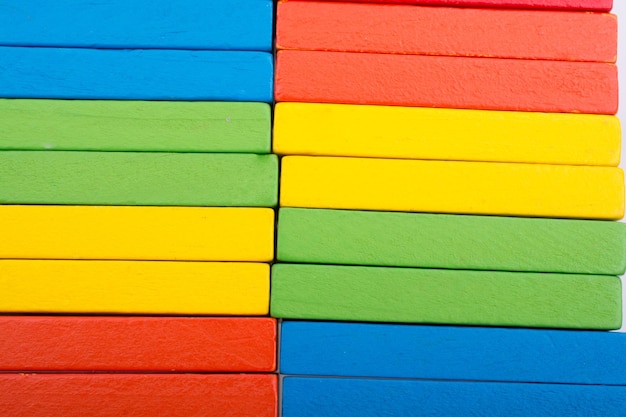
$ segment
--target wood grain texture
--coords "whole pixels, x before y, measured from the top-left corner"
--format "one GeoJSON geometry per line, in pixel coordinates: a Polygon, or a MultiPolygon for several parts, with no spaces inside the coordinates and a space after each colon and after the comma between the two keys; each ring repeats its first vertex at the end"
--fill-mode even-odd
{"type": "Polygon", "coordinates": [[[66,0],[62,2],[42,2],[35,0],[9,0],[3,2],[3,9],[0,15],[0,26],[4,29],[0,37],[0,45],[139,49],[144,48],[223,50],[255,50],[272,51],[273,4],[271,0],[230,0],[226,8],[223,2],[212,0],[200,2],[193,0],[177,1],[175,5],[167,1],[129,0],[106,0],[95,3],[87,0],[66,0]]]}
{"type": "Polygon", "coordinates": [[[84,374],[0,374],[0,406],[5,417],[49,417],[53,416],[76,417],[90,416],[95,417],[196,417],[200,416],[213,417],[229,416],[236,417],[275,417],[277,413],[277,379],[275,375],[260,374],[254,375],[188,374],[175,375],[143,374],[96,375],[84,374]]]}
{"type": "Polygon", "coordinates": [[[0,47],[0,97],[11,98],[86,99],[217,101],[247,101],[272,102],[273,54],[264,52],[163,50],[121,50],[69,48],[0,47]]]}
{"type": "Polygon", "coordinates": [[[416,326],[387,324],[284,321],[281,326],[280,369],[283,374],[302,375],[407,378],[444,380],[493,381],[609,385],[626,385],[626,334],[611,332],[547,330],[437,326],[416,326]]]}
{"type": "Polygon", "coordinates": [[[604,114],[616,114],[618,100],[617,72],[614,64],[530,60],[381,54],[314,51],[296,51],[284,50],[277,53],[275,100],[281,101],[387,105],[523,111],[604,114]]]}
{"type": "Polygon", "coordinates": [[[291,264],[275,264],[272,268],[270,312],[273,317],[289,319],[358,321],[513,327],[562,328],[604,330],[620,329],[622,320],[621,282],[618,276],[479,271],[475,271],[291,264]]]}
{"type": "Polygon", "coordinates": [[[271,372],[275,370],[276,354],[276,321],[268,318],[204,318],[142,317],[108,317],[0,316],[0,331],[3,335],[0,345],[0,371],[56,371],[71,372],[94,371],[170,372],[271,372]]]}
{"type": "Polygon", "coordinates": [[[413,416],[418,417],[442,416],[453,417],[524,417],[528,416],[545,417],[560,415],[583,417],[621,417],[626,406],[626,387],[546,384],[447,382],[408,380],[390,380],[314,378],[304,378],[288,377],[283,380],[282,411],[284,417],[370,417],[383,415],[389,417],[413,416]]]}
{"type": "Polygon", "coordinates": [[[598,62],[615,63],[617,55],[617,17],[609,14],[573,13],[553,11],[546,12],[434,7],[418,7],[411,5],[370,4],[293,1],[279,3],[277,13],[277,48],[285,49],[453,56],[465,56],[598,62]]]}
{"type": "Polygon", "coordinates": [[[279,103],[275,106],[273,148],[274,152],[283,155],[344,156],[414,159],[453,160],[615,166],[619,165],[621,144],[620,120],[616,116],[549,113],[486,111],[480,110],[440,109],[406,107],[302,103],[279,103]]]}
{"type": "Polygon", "coordinates": [[[174,102],[140,101],[57,100],[0,99],[0,149],[7,150],[135,151],[241,153],[271,153],[271,109],[267,103],[235,102],[174,102]]]}
{"type": "Polygon", "coordinates": [[[0,241],[0,259],[83,259],[237,261],[268,262],[273,259],[274,233],[274,210],[267,208],[133,207],[113,206],[18,206],[6,205],[0,207],[0,226],[5,236],[0,241]]]}
{"type": "Polygon", "coordinates": [[[139,205],[272,207],[276,205],[278,192],[278,161],[276,155],[181,153],[105,152],[43,151],[1,151],[0,156],[0,204],[69,204],[98,205],[139,205]]]}
{"type": "Polygon", "coordinates": [[[624,214],[624,174],[620,168],[529,164],[515,164],[480,162],[433,161],[363,158],[289,156],[282,158],[280,206],[296,207],[421,212],[569,218],[620,219],[624,214]]]}
{"type": "Polygon", "coordinates": [[[143,314],[202,315],[267,315],[269,310],[269,283],[270,273],[268,264],[228,262],[75,261],[55,260],[0,260],[0,285],[3,295],[0,299],[0,311],[14,313],[143,314]]]}

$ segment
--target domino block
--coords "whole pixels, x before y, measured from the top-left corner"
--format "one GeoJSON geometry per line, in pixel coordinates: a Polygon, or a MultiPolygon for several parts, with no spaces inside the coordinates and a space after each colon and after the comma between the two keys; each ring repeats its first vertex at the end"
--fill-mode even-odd
{"type": "Polygon", "coordinates": [[[0,206],[0,225],[4,238],[0,240],[0,259],[64,259],[226,261],[270,262],[273,258],[274,234],[274,210],[266,208],[168,207],[81,206],[0,206]]]}
{"type": "Polygon", "coordinates": [[[622,318],[621,281],[617,276],[480,271],[475,271],[291,264],[275,264],[272,268],[270,313],[274,318],[293,319],[386,322],[515,327],[563,328],[605,330],[620,329],[622,318]]]}
{"type": "Polygon", "coordinates": [[[551,113],[511,112],[453,109],[441,109],[406,107],[303,103],[279,103],[275,106],[273,149],[275,153],[287,155],[338,156],[504,162],[612,166],[619,165],[621,144],[621,131],[619,119],[613,116],[551,113]]]}
{"type": "Polygon", "coordinates": [[[277,16],[277,48],[282,49],[456,56],[465,56],[600,62],[615,63],[617,55],[617,20],[615,15],[604,14],[522,11],[433,7],[417,7],[410,5],[296,2],[279,2],[277,16]]]}
{"type": "Polygon", "coordinates": [[[626,385],[626,334],[605,332],[433,326],[417,326],[386,324],[317,322],[296,322],[284,321],[281,326],[281,373],[299,375],[405,378],[447,380],[527,382],[607,385],[626,385]]]}
{"type": "Polygon", "coordinates": [[[57,371],[70,372],[95,371],[170,372],[271,372],[275,370],[276,347],[276,321],[268,318],[195,318],[153,317],[74,317],[37,316],[0,316],[0,329],[4,337],[0,344],[0,371],[57,371]]]}
{"type": "Polygon", "coordinates": [[[13,313],[146,314],[225,315],[267,315],[269,310],[269,265],[259,263],[211,262],[87,261],[45,260],[0,260],[0,286],[3,290],[3,295],[0,299],[0,311],[13,313]]]}
{"type": "Polygon", "coordinates": [[[278,190],[278,161],[276,155],[123,152],[3,151],[0,155],[0,175],[2,187],[0,191],[0,204],[81,204],[120,205],[159,205],[271,207],[276,205],[278,190]]]}
{"type": "Polygon", "coordinates": [[[153,374],[0,374],[0,406],[5,417],[48,417],[53,416],[76,417],[90,416],[95,417],[153,417],[158,416],[181,417],[195,417],[199,415],[210,417],[224,416],[243,417],[253,416],[264,417],[275,417],[277,413],[277,376],[264,374],[249,375],[193,374],[167,375],[153,374]]]}
{"type": "Polygon", "coordinates": [[[473,214],[604,219],[621,219],[624,214],[624,173],[619,167],[601,167],[473,162],[330,157],[288,156],[282,158],[280,206],[295,207],[473,214]]]}
{"type": "Polygon", "coordinates": [[[450,215],[314,209],[280,208],[278,222],[277,259],[284,262],[463,269],[619,275],[626,273],[626,228],[623,223],[602,221],[450,215]]]}
{"type": "Polygon", "coordinates": [[[164,50],[118,50],[71,48],[0,47],[0,97],[11,98],[86,99],[220,101],[249,101],[272,102],[273,55],[265,52],[164,50]]]}
{"type": "Polygon", "coordinates": [[[612,114],[617,112],[618,92],[616,67],[612,64],[597,63],[462,57],[454,57],[313,51],[282,50],[277,53],[275,100],[283,101],[458,108],[519,111],[612,114]]]}
{"type": "Polygon", "coordinates": [[[334,416],[339,417],[364,417],[385,415],[389,417],[412,416],[419,417],[442,416],[455,417],[478,416],[507,417],[524,417],[528,416],[545,417],[560,415],[594,417],[621,417],[626,406],[626,386],[592,386],[580,385],[460,382],[449,382],[406,380],[387,380],[332,378],[306,378],[288,377],[283,380],[282,409],[284,417],[334,416]]]}
{"type": "Polygon", "coordinates": [[[165,1],[127,0],[111,0],[95,3],[85,0],[72,0],[60,2],[42,2],[35,0],[10,0],[3,3],[3,9],[0,15],[0,26],[4,29],[0,37],[0,45],[23,46],[76,47],[108,49],[112,48],[133,49],[144,48],[226,50],[257,50],[272,51],[273,4],[271,0],[230,0],[227,7],[220,1],[205,1],[200,3],[193,0],[178,1],[175,5],[165,1]]]}
{"type": "Polygon", "coordinates": [[[124,151],[194,152],[255,153],[262,154],[271,152],[271,110],[267,103],[235,102],[175,102],[139,101],[57,100],[0,99],[0,150],[124,151]]]}

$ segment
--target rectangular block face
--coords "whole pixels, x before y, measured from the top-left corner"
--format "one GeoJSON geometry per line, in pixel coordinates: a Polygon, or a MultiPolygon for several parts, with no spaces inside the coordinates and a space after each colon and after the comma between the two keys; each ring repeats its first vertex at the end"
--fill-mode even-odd
{"type": "Polygon", "coordinates": [[[545,112],[612,114],[617,112],[618,93],[616,68],[614,64],[483,58],[405,55],[311,51],[294,51],[284,50],[277,53],[275,101],[386,105],[545,112]]]}
{"type": "Polygon", "coordinates": [[[463,327],[323,322],[297,322],[284,321],[281,326],[281,373],[296,375],[320,375],[448,380],[525,382],[607,385],[626,385],[626,376],[623,371],[626,364],[626,334],[622,333],[463,327]]]}
{"type": "Polygon", "coordinates": [[[420,417],[439,415],[457,417],[487,415],[495,417],[553,416],[555,411],[564,415],[598,417],[620,417],[626,405],[626,387],[546,384],[447,382],[404,380],[380,380],[288,377],[283,380],[282,408],[284,417],[308,417],[330,415],[341,417],[390,416],[397,417],[410,415],[420,417]]]}
{"type": "Polygon", "coordinates": [[[0,240],[0,259],[90,259],[135,260],[233,261],[268,262],[273,259],[274,211],[266,208],[234,208],[77,206],[0,206],[0,227],[4,232],[5,239],[0,240]]]}
{"type": "Polygon", "coordinates": [[[0,330],[4,336],[0,344],[0,371],[76,371],[187,372],[271,372],[275,370],[276,347],[276,321],[268,318],[203,318],[143,317],[102,317],[6,316],[0,318],[0,330]]]}
{"type": "Polygon", "coordinates": [[[481,161],[584,165],[617,166],[620,160],[621,132],[619,119],[613,116],[551,113],[509,112],[474,110],[418,108],[391,106],[348,105],[305,103],[277,103],[275,110],[273,148],[276,153],[284,155],[341,156],[418,159],[481,161]]]}
{"type": "Polygon", "coordinates": [[[291,264],[275,264],[272,269],[270,310],[273,317],[290,319],[388,322],[511,327],[564,328],[603,330],[620,329],[622,320],[621,281],[617,276],[443,270],[291,264]]]}
{"type": "Polygon", "coordinates": [[[42,100],[0,99],[0,149],[9,150],[136,151],[180,152],[271,153],[271,111],[267,103],[236,102],[180,102],[134,101],[62,100],[42,100]]]}
{"type": "Polygon", "coordinates": [[[604,14],[523,11],[432,7],[417,7],[410,5],[394,5],[342,3],[312,3],[306,2],[279,2],[277,18],[277,48],[284,49],[405,54],[558,60],[568,61],[615,62],[617,54],[617,19],[614,15],[604,14]]]}
{"type": "Polygon", "coordinates": [[[74,0],[41,4],[38,0],[10,1],[4,3],[5,9],[0,17],[0,24],[4,29],[0,39],[0,45],[35,46],[136,49],[141,48],[223,50],[258,50],[271,51],[273,19],[273,6],[271,0],[231,0],[227,9],[221,1],[206,1],[201,3],[191,0],[178,1],[175,6],[165,1],[133,0],[129,1],[113,0],[96,4],[85,0],[74,0]]]}
{"type": "Polygon", "coordinates": [[[0,151],[0,203],[9,204],[156,205],[272,207],[277,204],[278,184],[278,161],[276,155],[176,153],[110,152],[20,151],[0,151]]]}
{"type": "Polygon", "coordinates": [[[141,314],[194,315],[267,315],[269,310],[269,268],[268,264],[227,262],[218,263],[210,262],[88,261],[40,260],[0,260],[0,286],[3,290],[3,295],[0,299],[0,311],[14,313],[141,314]]]}
{"type": "Polygon", "coordinates": [[[121,50],[66,48],[0,47],[0,98],[88,99],[218,101],[248,101],[271,102],[273,85],[273,55],[265,52],[162,50],[121,50]]]}
{"type": "Polygon", "coordinates": [[[79,417],[87,415],[95,417],[141,417],[156,416],[189,417],[202,416],[215,417],[227,415],[237,417],[257,416],[262,417],[275,417],[277,412],[277,379],[275,375],[248,375],[190,374],[171,375],[145,374],[97,375],[87,374],[4,374],[0,376],[0,406],[5,417],[47,417],[54,416],[79,417]]]}
{"type": "Polygon", "coordinates": [[[290,207],[445,213],[597,219],[621,219],[624,214],[624,174],[620,168],[530,164],[442,161],[401,160],[362,158],[288,156],[282,159],[280,205],[290,207]]]}
{"type": "Polygon", "coordinates": [[[281,208],[279,212],[277,259],[284,262],[463,269],[622,275],[626,270],[626,228],[623,223],[602,221],[447,215],[338,210],[281,208]]]}

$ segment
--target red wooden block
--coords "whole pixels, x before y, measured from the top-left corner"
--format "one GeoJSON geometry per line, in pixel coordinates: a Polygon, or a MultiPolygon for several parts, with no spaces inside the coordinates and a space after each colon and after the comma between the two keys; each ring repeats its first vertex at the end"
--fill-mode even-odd
{"type": "Polygon", "coordinates": [[[184,318],[162,317],[117,317],[7,316],[0,319],[0,371],[74,371],[225,372],[270,372],[275,369],[276,353],[276,320],[268,318],[184,318]]]}
{"type": "Polygon", "coordinates": [[[524,111],[611,114],[617,113],[618,97],[617,67],[613,64],[597,63],[455,57],[284,50],[277,53],[275,97],[278,101],[389,105],[524,111]]]}
{"type": "Polygon", "coordinates": [[[419,7],[404,5],[340,3],[293,1],[278,3],[277,34],[277,48],[282,49],[312,50],[454,56],[467,56],[599,62],[615,62],[617,54],[617,20],[614,15],[597,13],[572,13],[553,11],[540,12],[520,10],[466,9],[443,7],[419,7]]]}
{"type": "Polygon", "coordinates": [[[0,414],[4,417],[197,417],[251,417],[275,417],[277,413],[277,375],[260,374],[254,375],[185,374],[177,375],[140,374],[0,374],[0,414]]]}

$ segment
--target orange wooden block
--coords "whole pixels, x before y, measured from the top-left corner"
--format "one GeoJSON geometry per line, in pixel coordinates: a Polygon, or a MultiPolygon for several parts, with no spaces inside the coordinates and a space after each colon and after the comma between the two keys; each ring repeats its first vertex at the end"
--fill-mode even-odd
{"type": "Polygon", "coordinates": [[[259,374],[255,375],[185,374],[173,375],[151,374],[0,374],[0,408],[2,417],[166,417],[251,417],[275,417],[277,413],[277,375],[259,374]]]}
{"type": "Polygon", "coordinates": [[[392,105],[525,111],[612,114],[617,113],[618,97],[617,67],[613,64],[597,63],[455,57],[284,50],[277,53],[275,97],[278,101],[392,105]]]}
{"type": "Polygon", "coordinates": [[[0,318],[0,371],[96,371],[203,372],[271,372],[275,370],[276,352],[276,320],[269,318],[209,318],[155,317],[112,317],[6,316],[0,318]]]}
{"type": "Polygon", "coordinates": [[[386,53],[453,56],[468,56],[598,62],[615,62],[617,54],[617,19],[615,15],[594,13],[572,13],[553,11],[538,13],[534,11],[483,9],[470,9],[439,7],[418,7],[406,5],[339,3],[293,1],[278,3],[277,36],[277,48],[283,49],[386,53]]]}

